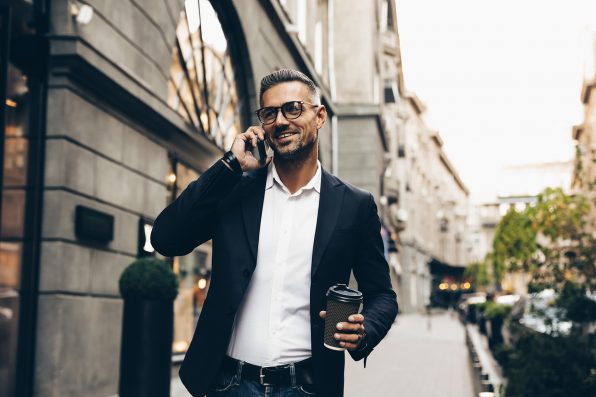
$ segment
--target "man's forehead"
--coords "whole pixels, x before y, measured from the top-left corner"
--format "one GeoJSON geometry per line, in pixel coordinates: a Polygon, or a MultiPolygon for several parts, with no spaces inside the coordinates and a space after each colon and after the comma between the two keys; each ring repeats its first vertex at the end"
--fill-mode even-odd
{"type": "Polygon", "coordinates": [[[276,106],[289,101],[299,100],[304,101],[310,101],[310,94],[307,87],[304,83],[297,81],[291,81],[289,82],[283,82],[275,85],[265,91],[262,98],[263,106],[276,106]]]}

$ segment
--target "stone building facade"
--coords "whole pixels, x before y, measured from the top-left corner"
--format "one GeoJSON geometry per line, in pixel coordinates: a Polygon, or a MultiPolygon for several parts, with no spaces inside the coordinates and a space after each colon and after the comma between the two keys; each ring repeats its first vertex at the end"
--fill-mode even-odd
{"type": "Polygon", "coordinates": [[[395,173],[399,182],[399,217],[402,221],[402,229],[399,235],[400,246],[399,259],[401,267],[401,310],[405,312],[420,311],[431,302],[431,296],[436,291],[438,283],[442,280],[443,274],[433,274],[431,265],[436,263],[446,270],[450,267],[460,274],[471,259],[471,240],[468,222],[469,192],[443,150],[443,142],[438,132],[428,129],[423,116],[425,108],[422,102],[413,94],[405,92],[403,97],[400,113],[403,121],[398,136],[398,152],[395,161],[395,173]]]}
{"type": "Polygon", "coordinates": [[[399,184],[395,160],[398,150],[398,136],[402,121],[399,113],[401,97],[404,87],[395,1],[377,0],[367,2],[343,1],[334,1],[334,32],[336,39],[333,43],[334,62],[332,72],[334,84],[332,92],[337,111],[335,115],[337,122],[337,162],[336,173],[344,180],[371,192],[375,197],[382,223],[382,231],[393,285],[401,302],[401,271],[397,249],[401,224],[398,215],[399,184]]]}
{"type": "MultiPolygon", "coordinates": [[[[591,210],[588,222],[589,231],[596,232],[596,73],[593,77],[586,78],[583,84],[581,98],[584,109],[584,115],[582,124],[575,126],[572,131],[572,137],[576,143],[576,157],[574,163],[572,183],[572,187],[573,191],[584,195],[589,201],[591,205],[591,210]]],[[[596,39],[594,39],[595,47],[596,48],[596,39]]],[[[594,52],[596,59],[596,50],[594,52]]]]}

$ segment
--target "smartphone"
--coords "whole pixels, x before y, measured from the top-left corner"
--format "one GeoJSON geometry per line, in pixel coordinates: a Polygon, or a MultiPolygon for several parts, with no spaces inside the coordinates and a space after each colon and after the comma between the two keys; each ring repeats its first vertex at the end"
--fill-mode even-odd
{"type": "Polygon", "coordinates": [[[266,141],[264,140],[257,139],[257,146],[259,158],[259,163],[261,164],[265,164],[267,159],[267,152],[266,141]]]}

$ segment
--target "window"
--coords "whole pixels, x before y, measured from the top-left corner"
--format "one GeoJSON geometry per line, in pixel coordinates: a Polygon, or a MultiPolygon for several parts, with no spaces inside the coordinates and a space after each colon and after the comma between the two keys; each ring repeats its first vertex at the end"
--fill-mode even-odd
{"type": "Polygon", "coordinates": [[[322,22],[318,20],[315,25],[315,48],[314,50],[315,68],[318,74],[321,75],[323,71],[323,43],[322,22]]]}
{"type": "MultiPolygon", "coordinates": [[[[231,57],[230,42],[224,32],[215,10],[209,0],[186,0],[176,28],[176,42],[172,52],[168,89],[167,104],[195,129],[197,134],[201,134],[224,150],[230,147],[235,137],[241,130],[243,121],[242,116],[246,117],[247,111],[245,107],[246,95],[239,90],[231,57]]],[[[179,292],[174,304],[174,338],[172,347],[174,354],[186,352],[191,340],[208,290],[211,270],[211,247],[209,242],[197,248],[187,255],[173,258],[173,270],[177,275],[179,283],[179,292]]],[[[181,194],[190,183],[198,178],[199,173],[175,160],[172,169],[172,174],[168,178],[176,195],[181,194]]]]}
{"type": "Polygon", "coordinates": [[[396,103],[397,101],[397,85],[395,81],[391,79],[386,79],[384,83],[384,102],[387,103],[396,103]]]}
{"type": "Polygon", "coordinates": [[[305,45],[307,44],[307,1],[303,0],[279,0],[287,16],[291,23],[290,27],[292,32],[296,32],[300,41],[305,45]]]}
{"type": "Polygon", "coordinates": [[[395,31],[395,27],[393,13],[392,8],[388,0],[383,0],[381,4],[381,11],[380,28],[382,32],[390,31],[393,32],[395,31]]]}
{"type": "MultiPolygon", "coordinates": [[[[25,217],[25,204],[27,196],[28,133],[29,107],[29,92],[27,76],[11,63],[7,63],[7,80],[5,105],[3,187],[0,191],[2,195],[2,215],[0,229],[0,395],[7,396],[13,395],[13,384],[15,377],[18,330],[21,274],[25,217]]],[[[1,28],[4,21],[0,21],[1,28]]]]}
{"type": "MultiPolygon", "coordinates": [[[[186,352],[192,338],[199,315],[202,309],[209,285],[211,271],[210,248],[209,244],[203,244],[187,255],[173,258],[173,269],[178,278],[179,284],[179,292],[174,303],[174,337],[172,349],[174,354],[186,352]]],[[[174,172],[177,196],[181,194],[189,184],[200,176],[197,172],[177,161],[174,172]]]]}
{"type": "Polygon", "coordinates": [[[240,130],[240,116],[243,99],[239,97],[227,40],[215,11],[208,0],[186,0],[176,31],[176,44],[173,48],[167,103],[200,133],[204,135],[223,149],[228,148],[240,130]]]}

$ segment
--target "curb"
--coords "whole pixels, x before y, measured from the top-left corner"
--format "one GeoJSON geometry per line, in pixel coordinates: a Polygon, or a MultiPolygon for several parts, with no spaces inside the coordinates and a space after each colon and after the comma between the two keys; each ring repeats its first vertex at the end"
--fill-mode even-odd
{"type": "Polygon", "coordinates": [[[486,358],[482,359],[482,354],[478,354],[483,348],[479,345],[475,339],[470,336],[469,325],[465,324],[465,339],[469,354],[469,361],[472,372],[474,394],[480,397],[503,397],[501,390],[503,384],[503,380],[493,374],[495,373],[494,363],[489,362],[486,358]]]}

